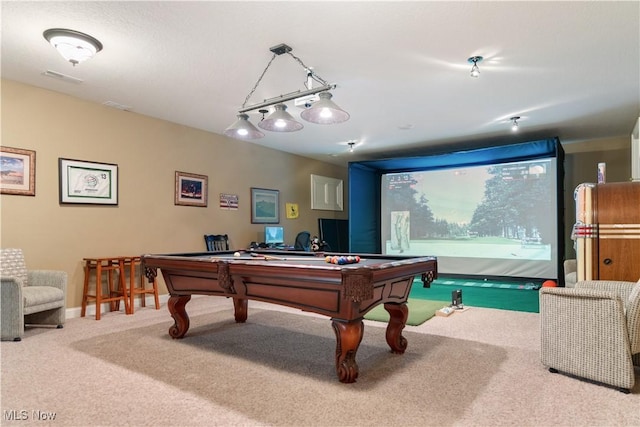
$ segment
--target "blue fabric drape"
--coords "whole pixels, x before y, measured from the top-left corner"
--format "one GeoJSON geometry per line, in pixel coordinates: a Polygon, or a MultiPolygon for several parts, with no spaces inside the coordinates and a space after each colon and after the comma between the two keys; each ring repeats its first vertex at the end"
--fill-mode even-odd
{"type": "Polygon", "coordinates": [[[381,253],[380,207],[380,187],[381,173],[375,169],[352,162],[349,166],[349,252],[358,253],[381,253]]]}

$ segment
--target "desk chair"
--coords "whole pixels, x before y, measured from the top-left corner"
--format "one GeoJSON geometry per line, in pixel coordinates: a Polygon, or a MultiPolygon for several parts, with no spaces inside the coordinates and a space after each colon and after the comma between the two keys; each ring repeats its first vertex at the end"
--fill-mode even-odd
{"type": "Polygon", "coordinates": [[[311,251],[311,234],[307,231],[302,231],[297,234],[294,245],[294,249],[297,251],[307,251],[307,252],[311,251]]]}
{"type": "Polygon", "coordinates": [[[221,235],[204,235],[205,242],[207,251],[220,251],[229,250],[228,234],[223,234],[221,235]]]}

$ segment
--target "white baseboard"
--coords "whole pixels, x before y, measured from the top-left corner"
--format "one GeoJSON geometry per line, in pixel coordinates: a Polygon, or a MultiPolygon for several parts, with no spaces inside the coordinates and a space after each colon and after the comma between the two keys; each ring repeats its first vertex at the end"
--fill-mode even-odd
{"type": "MultiPolygon", "coordinates": [[[[81,307],[74,307],[72,308],[67,308],[65,312],[66,316],[66,319],[75,318],[79,318],[81,314],[81,307]]],[[[86,316],[95,316],[96,312],[96,308],[95,304],[88,304],[86,311],[86,316]]],[[[147,296],[145,299],[146,307],[154,307],[155,305],[154,296],[147,296]]],[[[159,296],[159,301],[161,305],[167,303],[170,294],[164,294],[159,296]]],[[[102,303],[101,306],[101,313],[105,313],[109,311],[109,303],[102,303]]],[[[141,301],[139,297],[136,297],[134,304],[134,308],[141,307],[141,301]]],[[[124,306],[125,305],[121,304],[120,310],[124,312],[124,306]]]]}

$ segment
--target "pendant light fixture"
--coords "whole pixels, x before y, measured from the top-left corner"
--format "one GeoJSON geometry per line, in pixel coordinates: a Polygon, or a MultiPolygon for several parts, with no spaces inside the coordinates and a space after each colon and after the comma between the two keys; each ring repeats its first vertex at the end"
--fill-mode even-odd
{"type": "Polygon", "coordinates": [[[480,74],[480,72],[479,68],[477,64],[483,60],[483,56],[474,56],[469,58],[468,57],[468,62],[473,64],[470,74],[471,77],[478,78],[480,74]]]}
{"type": "Polygon", "coordinates": [[[280,44],[269,49],[273,54],[269,62],[252,89],[246,97],[238,114],[238,120],[224,131],[225,135],[240,139],[252,139],[261,138],[266,135],[254,127],[249,121],[249,112],[257,111],[263,114],[263,120],[257,124],[261,129],[277,132],[291,132],[301,130],[304,126],[288,113],[285,102],[296,100],[306,100],[303,104],[305,108],[301,113],[301,117],[308,122],[320,124],[332,124],[344,122],[349,119],[350,115],[331,100],[332,95],[329,91],[336,88],[336,84],[330,84],[315,73],[312,68],[307,66],[296,56],[292,54],[292,48],[285,44],[280,44]],[[285,95],[281,95],[250,106],[246,105],[249,100],[259,85],[275,58],[284,54],[290,55],[304,69],[306,78],[306,90],[298,90],[285,95]],[[268,116],[264,117],[268,107],[273,107],[274,111],[268,116]],[[316,88],[311,87],[314,81],[322,85],[316,88]],[[314,95],[319,99],[316,102],[314,95]]]}
{"type": "Polygon", "coordinates": [[[73,30],[57,28],[44,30],[43,34],[44,38],[56,48],[62,56],[74,66],[84,61],[93,57],[97,52],[101,51],[103,47],[102,43],[92,36],[73,30]]]}

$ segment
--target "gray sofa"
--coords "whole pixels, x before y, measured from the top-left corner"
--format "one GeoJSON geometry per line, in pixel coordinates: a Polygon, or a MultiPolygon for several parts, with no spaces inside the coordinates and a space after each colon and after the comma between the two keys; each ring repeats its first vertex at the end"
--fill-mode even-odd
{"type": "Polygon", "coordinates": [[[0,256],[0,302],[1,340],[5,341],[9,340],[20,341],[23,337],[25,324],[34,325],[50,325],[61,329],[65,322],[65,309],[67,276],[66,272],[49,270],[27,270],[22,249],[0,249],[0,256]]]}

